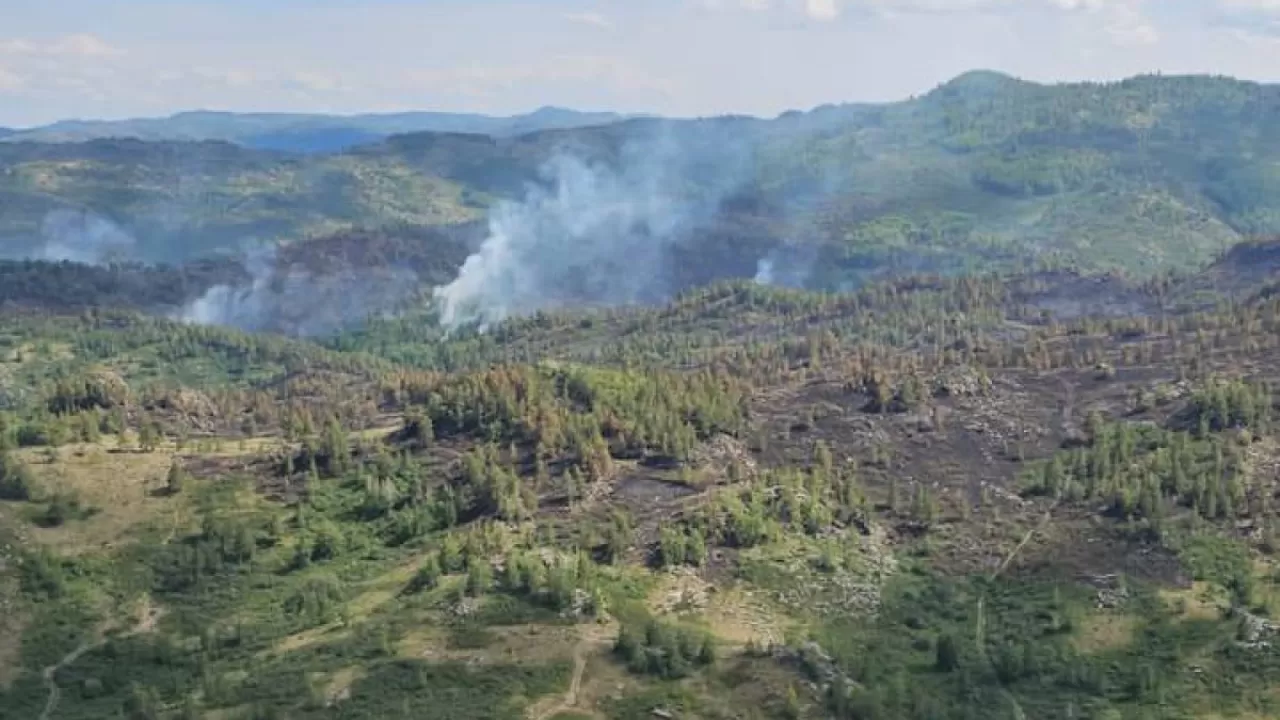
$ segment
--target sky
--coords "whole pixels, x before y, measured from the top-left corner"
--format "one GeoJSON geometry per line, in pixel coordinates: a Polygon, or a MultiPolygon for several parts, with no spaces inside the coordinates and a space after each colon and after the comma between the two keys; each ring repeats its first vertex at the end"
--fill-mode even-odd
{"type": "Polygon", "coordinates": [[[1262,81],[1280,81],[1280,0],[0,0],[0,126],[25,127],[62,119],[154,116],[195,109],[350,113],[431,110],[514,114],[547,105],[685,116],[742,113],[766,116],[827,103],[896,100],[922,93],[969,69],[992,69],[1036,81],[1108,80],[1146,72],[1221,74],[1262,81]]]}

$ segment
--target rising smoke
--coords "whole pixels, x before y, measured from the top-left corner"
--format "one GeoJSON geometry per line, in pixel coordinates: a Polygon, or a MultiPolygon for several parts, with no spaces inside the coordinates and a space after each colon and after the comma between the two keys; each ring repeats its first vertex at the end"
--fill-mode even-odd
{"type": "Polygon", "coordinates": [[[50,212],[42,219],[40,237],[42,246],[32,255],[37,259],[59,262],[68,261],[86,264],[104,264],[132,259],[137,242],[133,236],[108,219],[88,210],[59,209],[50,212]]]}
{"type": "Polygon", "coordinates": [[[776,260],[772,254],[759,260],[757,264],[757,272],[753,280],[758,284],[771,285],[776,282],[776,260]]]}
{"type": "MultiPolygon", "coordinates": [[[[799,245],[781,242],[780,219],[790,215],[794,191],[758,188],[761,138],[754,121],[726,118],[708,121],[631,123],[612,134],[574,136],[579,144],[559,147],[541,167],[539,177],[519,200],[500,202],[489,212],[487,236],[465,260],[436,258],[458,272],[452,281],[432,291],[441,324],[448,329],[471,325],[484,329],[508,317],[546,308],[660,303],[687,287],[727,277],[750,278],[765,284],[804,286],[815,259],[799,245]]],[[[356,326],[370,317],[396,313],[417,297],[421,275],[402,266],[373,267],[359,263],[321,271],[284,259],[272,248],[245,251],[243,281],[217,283],[168,315],[183,321],[306,336],[326,335],[356,326]]],[[[24,256],[95,264],[149,255],[126,230],[89,211],[57,210],[44,219],[40,247],[24,256]]],[[[148,213],[146,222],[165,231],[181,226],[180,205],[148,213]]]]}
{"type": "Polygon", "coordinates": [[[274,332],[298,336],[323,336],[356,326],[372,317],[394,314],[414,295],[419,284],[418,276],[406,268],[347,268],[321,273],[295,267],[284,267],[278,261],[276,248],[256,248],[248,252],[244,265],[249,277],[246,283],[214,285],[175,314],[175,318],[187,323],[228,326],[252,332],[274,332]]]}
{"type": "Polygon", "coordinates": [[[511,315],[571,305],[592,304],[622,305],[662,301],[676,291],[669,268],[673,249],[689,240],[689,231],[714,214],[721,201],[749,177],[751,158],[747,144],[728,141],[714,123],[697,124],[678,134],[660,125],[642,140],[630,141],[609,161],[581,151],[563,150],[542,167],[543,184],[530,187],[522,201],[501,203],[490,212],[488,237],[463,265],[454,281],[434,291],[442,322],[448,329],[471,324],[484,328],[511,315]]]}
{"type": "Polygon", "coordinates": [[[758,284],[799,289],[808,287],[813,279],[814,264],[817,260],[815,248],[808,246],[801,246],[788,242],[775,248],[757,261],[756,273],[753,279],[758,284]]]}

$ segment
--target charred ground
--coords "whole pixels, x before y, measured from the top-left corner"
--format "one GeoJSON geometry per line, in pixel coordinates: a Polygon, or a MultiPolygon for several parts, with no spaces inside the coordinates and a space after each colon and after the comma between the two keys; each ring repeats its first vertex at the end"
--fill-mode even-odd
{"type": "Polygon", "coordinates": [[[321,347],[313,343],[168,322],[124,312],[11,314],[4,320],[4,498],[6,635],[0,659],[0,717],[587,717],[1276,717],[1279,700],[1269,679],[1280,666],[1276,568],[1279,443],[1273,417],[1280,344],[1280,302],[1266,294],[1268,245],[1238,249],[1203,273],[1140,283],[1060,271],[1021,276],[904,278],[833,296],[730,283],[687,292],[665,307],[536,314],[479,335],[432,336],[411,318],[380,321],[321,347]],[[1197,292],[1204,284],[1232,290],[1211,306],[1197,292]]]}

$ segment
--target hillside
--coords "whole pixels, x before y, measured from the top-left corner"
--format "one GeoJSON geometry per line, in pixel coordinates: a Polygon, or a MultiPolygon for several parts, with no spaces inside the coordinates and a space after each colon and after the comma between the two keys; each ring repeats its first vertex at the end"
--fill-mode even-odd
{"type": "MultiPolygon", "coordinates": [[[[519,134],[410,133],[331,155],[302,156],[217,142],[110,140],[60,144],[0,143],[0,229],[8,256],[101,261],[103,245],[126,260],[170,262],[316,238],[457,224],[501,216],[516,224],[499,228],[514,257],[556,257],[555,239],[577,234],[597,265],[620,267],[602,284],[622,291],[581,288],[574,302],[654,302],[706,281],[757,276],[780,284],[829,289],[855,286],[887,275],[1061,265],[1145,275],[1196,268],[1242,239],[1280,232],[1279,88],[1222,78],[1147,76],[1110,84],[1038,85],[991,73],[970,73],[912,100],[892,104],[829,106],[768,120],[729,117],[698,120],[634,119],[610,124],[519,134]],[[642,287],[625,287],[638,275],[648,278],[642,287]]],[[[502,318],[510,301],[533,307],[560,305],[547,291],[564,287],[565,267],[544,267],[527,282],[537,290],[525,298],[480,301],[490,314],[502,318]]]]}
{"type": "MultiPolygon", "coordinates": [[[[29,305],[0,314],[0,718],[491,718],[539,720],[958,718],[1280,718],[1274,678],[1280,669],[1280,535],[1276,401],[1280,299],[1267,292],[1280,267],[1274,243],[1238,246],[1201,272],[1145,282],[1069,271],[905,277],[831,295],[726,281],[653,306],[549,311],[448,335],[415,314],[379,320],[319,343],[172,322],[117,310],[29,305]]],[[[120,280],[100,302],[144,308],[158,283],[120,280]]],[[[110,272],[38,263],[18,266],[38,285],[41,271],[110,272]]],[[[359,262],[347,252],[372,242],[329,247],[335,264],[359,262]]]]}
{"type": "Polygon", "coordinates": [[[6,238],[4,254],[97,262],[111,245],[127,259],[154,262],[177,261],[366,226],[375,228],[396,225],[434,226],[475,219],[482,211],[457,184],[421,173],[393,159],[364,161],[342,155],[311,161],[275,153],[251,150],[224,143],[149,143],[127,140],[102,140],[79,145],[0,144],[0,233],[6,238]]]}

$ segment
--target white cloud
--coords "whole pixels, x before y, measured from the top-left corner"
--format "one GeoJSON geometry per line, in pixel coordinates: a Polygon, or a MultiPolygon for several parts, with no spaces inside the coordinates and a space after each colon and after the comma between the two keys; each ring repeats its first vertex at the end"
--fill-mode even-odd
{"type": "Polygon", "coordinates": [[[904,14],[923,13],[928,14],[970,12],[1015,7],[1014,3],[1009,0],[859,0],[858,5],[884,14],[904,14]]]}
{"type": "Polygon", "coordinates": [[[1124,46],[1147,46],[1157,44],[1161,38],[1160,33],[1135,4],[1122,3],[1109,8],[1105,30],[1115,43],[1124,46]]]}
{"type": "Polygon", "coordinates": [[[1118,44],[1128,46],[1145,46],[1157,44],[1161,39],[1161,33],[1150,23],[1142,22],[1135,24],[1113,24],[1106,27],[1107,34],[1118,44]]]}
{"type": "Polygon", "coordinates": [[[349,112],[424,109],[516,113],[546,104],[691,115],[740,112],[768,115],[829,102],[901,99],[974,68],[990,68],[1038,81],[1117,78],[1149,71],[1223,73],[1261,81],[1280,79],[1280,0],[649,0],[469,0],[465,2],[366,0],[360,3],[307,0],[272,4],[270,13],[247,3],[216,0],[2,0],[4,21],[0,33],[0,125],[38,124],[60,118],[158,115],[190,108],[349,112]]]}
{"type": "Polygon", "coordinates": [[[739,8],[757,12],[771,9],[774,5],[774,0],[694,0],[694,5],[700,7],[711,10],[721,10],[733,8],[739,8]]]}
{"type": "Polygon", "coordinates": [[[571,83],[580,84],[603,83],[615,88],[664,94],[673,91],[677,85],[674,81],[633,66],[619,58],[605,55],[578,55],[562,54],[527,63],[507,65],[474,65],[443,70],[411,70],[404,73],[385,75],[382,81],[384,86],[402,91],[431,92],[473,97],[494,97],[518,85],[533,83],[571,83]]]}
{"type": "Polygon", "coordinates": [[[23,78],[19,75],[0,66],[0,92],[8,92],[22,90],[26,84],[23,78]]]}
{"type": "Polygon", "coordinates": [[[125,51],[113,46],[94,35],[81,33],[64,35],[44,41],[40,41],[24,38],[0,39],[0,54],[21,56],[50,57],[107,58],[124,56],[125,51]]]}
{"type": "Polygon", "coordinates": [[[292,74],[291,80],[304,90],[318,92],[327,92],[342,89],[344,84],[341,78],[333,75],[309,71],[300,71],[292,74]]]}
{"type": "Polygon", "coordinates": [[[1049,0],[1050,4],[1064,10],[1072,11],[1077,10],[1098,10],[1108,6],[1107,0],[1049,0]]]}
{"type": "Polygon", "coordinates": [[[1216,24],[1234,28],[1251,35],[1270,37],[1280,36],[1280,0],[1217,0],[1220,4],[1219,11],[1213,19],[1216,24]]]}
{"type": "MultiPolygon", "coordinates": [[[[1160,41],[1160,32],[1141,10],[1147,0],[859,0],[859,5],[889,18],[911,14],[948,14],[992,12],[1009,13],[1015,11],[1051,11],[1099,18],[1099,30],[1115,44],[1129,47],[1155,44],[1160,41]]],[[[1226,0],[1241,2],[1280,2],[1280,0],[1226,0]]]]}
{"type": "Polygon", "coordinates": [[[117,57],[125,55],[125,51],[109,44],[96,36],[88,34],[75,34],[62,37],[50,45],[48,49],[51,54],[76,56],[90,58],[117,57]]]}
{"type": "MultiPolygon", "coordinates": [[[[790,0],[784,3],[814,19],[829,20],[837,18],[844,9],[868,11],[887,16],[918,14],[941,14],[1048,9],[1071,12],[1130,11],[1143,4],[1147,0],[790,0]]],[[[774,7],[774,0],[694,0],[695,5],[711,9],[740,8],[750,10],[765,10],[774,7]]],[[[1226,3],[1280,8],[1280,0],[1217,0],[1226,3]]]]}
{"type": "Polygon", "coordinates": [[[1220,4],[1227,9],[1269,12],[1280,12],[1280,0],[1219,0],[1220,4]]]}
{"type": "Polygon", "coordinates": [[[615,26],[612,20],[608,17],[601,13],[595,12],[580,12],[578,13],[565,13],[561,16],[567,21],[578,24],[592,26],[604,29],[613,29],[615,26]]]}
{"type": "Polygon", "coordinates": [[[808,16],[814,19],[822,21],[827,21],[835,19],[839,15],[840,9],[835,0],[805,0],[805,10],[808,16]]]}

